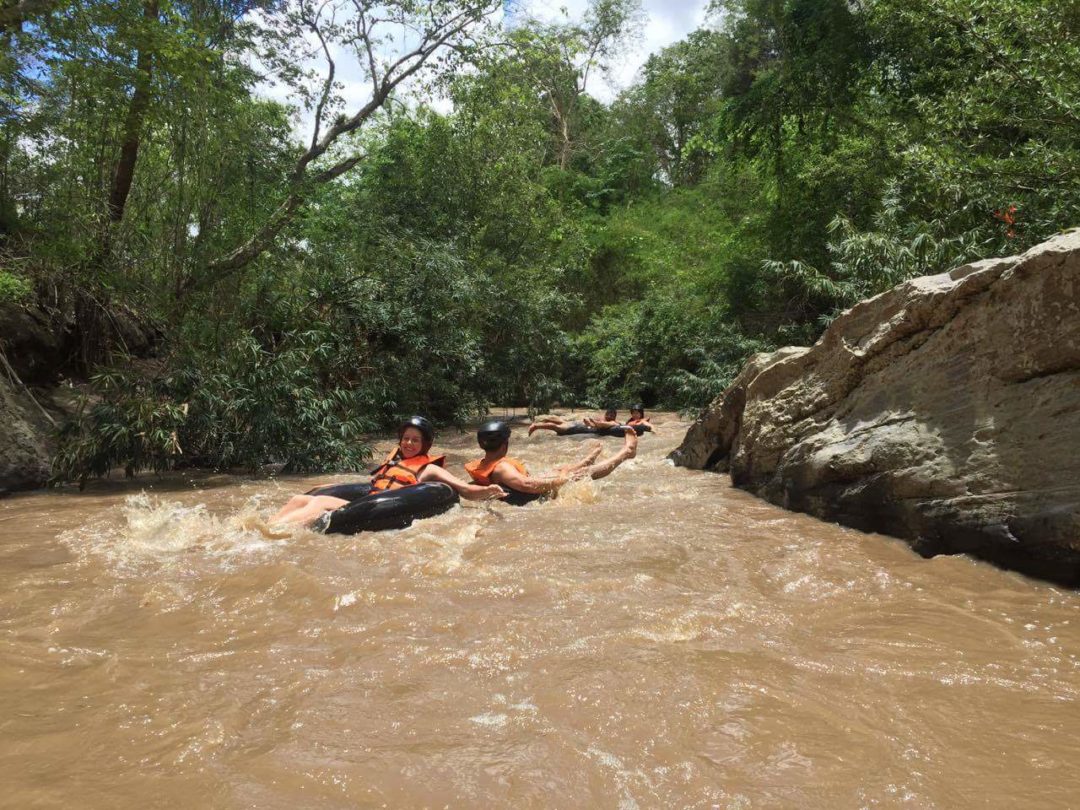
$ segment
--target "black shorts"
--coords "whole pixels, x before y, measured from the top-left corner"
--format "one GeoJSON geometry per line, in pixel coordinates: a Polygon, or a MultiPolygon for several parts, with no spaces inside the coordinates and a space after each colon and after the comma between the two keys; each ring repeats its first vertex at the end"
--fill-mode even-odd
{"type": "Polygon", "coordinates": [[[304,494],[315,496],[327,496],[334,497],[351,502],[371,494],[372,486],[369,481],[359,483],[349,483],[329,485],[312,489],[304,494]]]}

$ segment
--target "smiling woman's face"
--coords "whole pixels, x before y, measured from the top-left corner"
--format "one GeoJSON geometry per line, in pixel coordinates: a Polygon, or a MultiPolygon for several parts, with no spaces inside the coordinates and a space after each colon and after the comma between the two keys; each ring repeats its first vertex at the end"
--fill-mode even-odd
{"type": "Polygon", "coordinates": [[[403,457],[407,459],[416,456],[422,451],[423,443],[423,435],[416,427],[407,427],[402,434],[399,444],[403,457]]]}

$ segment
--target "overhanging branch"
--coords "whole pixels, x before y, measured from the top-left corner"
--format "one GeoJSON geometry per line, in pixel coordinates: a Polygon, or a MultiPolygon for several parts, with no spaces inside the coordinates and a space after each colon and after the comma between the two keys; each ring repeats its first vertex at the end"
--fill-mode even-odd
{"type": "Polygon", "coordinates": [[[358,28],[360,44],[373,74],[373,96],[351,116],[339,118],[320,135],[321,119],[328,100],[334,69],[328,44],[318,28],[319,16],[304,21],[315,30],[331,67],[317,110],[314,134],[308,147],[298,158],[288,176],[288,188],[285,198],[254,235],[227,254],[207,263],[203,272],[188,278],[183,291],[210,286],[240,270],[267,250],[305,202],[312,186],[329,182],[345,174],[361,162],[363,155],[353,155],[315,173],[309,173],[309,167],[328,152],[341,138],[359,129],[384,105],[397,87],[420,70],[436,52],[450,44],[489,13],[488,6],[495,8],[494,0],[487,0],[486,5],[472,5],[425,29],[418,45],[387,66],[379,76],[374,55],[374,33],[369,17],[358,28]]]}

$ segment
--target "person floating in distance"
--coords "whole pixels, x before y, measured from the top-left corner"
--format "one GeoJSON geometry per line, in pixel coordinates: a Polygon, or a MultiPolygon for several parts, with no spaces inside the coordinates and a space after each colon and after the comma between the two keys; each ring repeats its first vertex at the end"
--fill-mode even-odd
{"type": "Polygon", "coordinates": [[[645,418],[643,405],[637,404],[631,410],[631,418],[624,424],[618,421],[617,410],[609,407],[600,418],[586,417],[581,422],[571,422],[552,415],[541,416],[528,428],[530,437],[536,430],[550,430],[559,435],[573,435],[591,433],[610,436],[623,436],[629,427],[639,436],[646,432],[653,431],[654,427],[649,420],[645,418]]]}
{"type": "Polygon", "coordinates": [[[576,433],[592,432],[599,426],[607,427],[618,424],[617,419],[617,409],[608,407],[601,418],[585,417],[581,422],[572,422],[553,415],[544,415],[539,417],[530,426],[527,433],[531,436],[536,430],[552,430],[558,435],[572,435],[576,433]]]}

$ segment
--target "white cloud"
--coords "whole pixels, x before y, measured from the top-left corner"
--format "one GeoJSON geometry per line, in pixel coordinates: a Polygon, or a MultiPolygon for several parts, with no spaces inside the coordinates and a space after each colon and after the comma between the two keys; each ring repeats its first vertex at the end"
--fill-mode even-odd
{"type": "Polygon", "coordinates": [[[683,39],[694,30],[705,25],[708,5],[708,0],[645,0],[642,5],[647,17],[642,32],[642,36],[636,47],[625,54],[613,68],[611,79],[595,93],[600,100],[609,101],[620,91],[634,82],[648,57],[683,39]]]}
{"type": "MultiPolygon", "coordinates": [[[[598,75],[595,82],[590,81],[589,93],[604,102],[610,102],[621,91],[633,84],[648,57],[684,38],[692,31],[705,25],[709,1],[705,0],[642,0],[644,18],[640,31],[627,49],[611,65],[607,75],[598,75]]],[[[566,0],[553,2],[541,0],[520,0],[515,6],[515,15],[524,18],[532,17],[548,23],[566,19],[579,20],[588,8],[587,0],[566,0]]]]}

